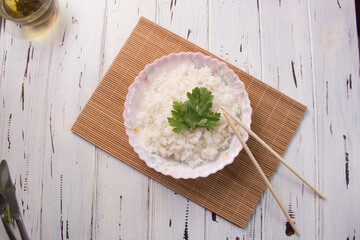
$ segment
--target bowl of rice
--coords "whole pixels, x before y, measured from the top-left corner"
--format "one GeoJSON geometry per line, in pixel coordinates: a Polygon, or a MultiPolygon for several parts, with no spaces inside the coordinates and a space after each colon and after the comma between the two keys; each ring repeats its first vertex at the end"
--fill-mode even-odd
{"type": "MultiPolygon", "coordinates": [[[[242,149],[242,146],[224,117],[220,106],[225,107],[250,128],[252,108],[244,84],[234,72],[224,63],[212,57],[203,55],[202,53],[182,52],[161,57],[145,67],[139,74],[129,89],[125,102],[124,117],[124,123],[130,144],[138,155],[148,166],[165,175],[184,179],[202,177],[206,177],[222,169],[227,165],[231,164],[242,149]],[[212,111],[221,114],[216,127],[211,130],[200,127],[191,130],[186,129],[179,133],[175,133],[169,124],[168,119],[172,113],[174,101],[187,101],[187,93],[198,87],[208,89],[213,94],[212,111]]],[[[247,132],[241,131],[245,141],[249,138],[247,132]]]]}

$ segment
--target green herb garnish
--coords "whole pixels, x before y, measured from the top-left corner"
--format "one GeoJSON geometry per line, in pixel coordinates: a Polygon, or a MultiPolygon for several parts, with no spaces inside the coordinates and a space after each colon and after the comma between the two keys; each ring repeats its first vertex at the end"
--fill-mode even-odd
{"type": "MultiPolygon", "coordinates": [[[[14,220],[12,212],[11,213],[9,205],[6,201],[6,207],[3,213],[4,215],[5,220],[9,223],[14,224],[14,220]]],[[[2,188],[1,187],[0,185],[0,193],[4,199],[5,199],[2,188]]],[[[15,184],[14,186],[13,185],[15,191],[15,184]]]]}
{"type": "Polygon", "coordinates": [[[9,223],[14,224],[14,219],[11,211],[10,210],[9,203],[8,205],[7,203],[6,208],[4,212],[4,216],[5,220],[9,223]]]}
{"type": "Polygon", "coordinates": [[[214,97],[210,91],[204,87],[199,88],[197,87],[192,90],[192,93],[188,92],[187,93],[188,100],[183,103],[183,102],[174,101],[173,103],[172,118],[168,118],[169,125],[175,128],[172,130],[176,133],[180,133],[183,129],[187,128],[191,130],[197,127],[203,127],[209,130],[213,129],[217,126],[216,122],[220,119],[220,113],[215,113],[211,110],[212,106],[212,101],[214,97]]]}

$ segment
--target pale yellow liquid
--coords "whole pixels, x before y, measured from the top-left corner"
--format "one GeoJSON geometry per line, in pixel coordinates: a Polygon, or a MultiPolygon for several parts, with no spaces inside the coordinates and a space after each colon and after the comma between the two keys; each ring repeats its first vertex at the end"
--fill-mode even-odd
{"type": "Polygon", "coordinates": [[[2,7],[6,14],[10,17],[16,22],[25,27],[26,27],[27,35],[32,36],[36,36],[45,32],[53,25],[56,20],[57,16],[56,5],[56,0],[47,1],[43,0],[0,0],[2,7]],[[19,1],[23,1],[21,6],[19,5],[19,1]]]}
{"type": "Polygon", "coordinates": [[[2,0],[3,2],[3,8],[7,15],[13,18],[21,18],[29,16],[36,12],[42,5],[44,2],[44,0],[2,0]]]}

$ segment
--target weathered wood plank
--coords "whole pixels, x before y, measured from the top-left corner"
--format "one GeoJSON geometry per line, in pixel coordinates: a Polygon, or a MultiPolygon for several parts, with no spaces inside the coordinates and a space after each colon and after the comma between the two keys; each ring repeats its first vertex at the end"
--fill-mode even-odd
{"type": "MultiPolygon", "coordinates": [[[[264,81],[307,106],[307,110],[297,132],[293,138],[284,157],[299,172],[310,182],[317,187],[318,179],[317,164],[319,160],[316,156],[316,137],[314,124],[315,120],[314,97],[314,87],[312,83],[313,75],[313,69],[311,59],[310,28],[307,2],[301,1],[288,2],[284,1],[261,1],[262,39],[262,45],[263,71],[264,81]]],[[[301,238],[308,239],[314,239],[316,232],[315,222],[316,218],[316,202],[323,201],[309,188],[283,165],[279,165],[278,171],[273,177],[271,181],[278,194],[301,233],[301,238]]],[[[286,219],[282,214],[276,202],[268,191],[265,198],[264,218],[263,237],[267,238],[286,239],[288,235],[294,234],[286,219]]]]}
{"type": "MultiPolygon", "coordinates": [[[[359,57],[354,6],[354,1],[172,1],[108,1],[79,0],[59,2],[60,12],[57,23],[44,35],[30,37],[13,23],[1,19],[0,32],[0,157],[8,160],[27,228],[32,239],[254,239],[286,239],[286,220],[269,191],[265,192],[245,229],[241,229],[148,178],[71,133],[71,126],[142,14],[152,20],[208,50],[308,106],[308,110],[285,155],[286,159],[311,182],[320,188],[329,198],[324,202],[283,166],[279,167],[271,182],[294,219],[301,233],[300,239],[360,239],[359,216],[360,163],[359,159],[360,114],[359,57]]],[[[0,226],[0,239],[7,239],[4,229],[0,226]]]]}
{"type": "MultiPolygon", "coordinates": [[[[95,214],[94,219],[94,239],[147,239],[149,229],[149,181],[148,177],[130,167],[121,161],[107,154],[101,150],[97,150],[96,179],[96,199],[94,209],[95,214]]],[[[103,39],[103,48],[101,70],[101,78],[105,73],[135,26],[141,15],[154,21],[155,19],[155,1],[148,1],[140,0],[138,1],[108,1],[106,6],[105,23],[103,39]]]]}
{"type": "Polygon", "coordinates": [[[71,126],[97,85],[100,73],[101,53],[102,48],[101,43],[104,22],[105,4],[101,1],[59,1],[59,19],[53,31],[52,59],[45,65],[49,67],[48,74],[45,122],[44,142],[43,180],[42,184],[41,239],[90,239],[92,235],[92,211],[94,199],[95,173],[96,168],[95,161],[95,147],[72,133],[71,126]]]}
{"type": "MultiPolygon", "coordinates": [[[[259,9],[256,1],[210,1],[209,12],[209,37],[209,50],[218,56],[261,80],[261,48],[259,26],[259,9]]],[[[260,213],[263,205],[258,205],[244,230],[211,212],[207,211],[206,216],[206,235],[208,239],[257,239],[260,235],[262,216],[260,213]]]]}
{"type": "Polygon", "coordinates": [[[351,239],[359,237],[360,207],[358,203],[360,184],[360,164],[358,160],[360,155],[360,126],[359,121],[360,109],[358,105],[360,101],[359,68],[359,55],[354,1],[308,1],[312,36],[314,76],[316,115],[317,155],[318,160],[317,165],[320,186],[329,198],[324,202],[317,202],[316,213],[317,217],[316,224],[316,229],[319,239],[332,239],[347,238],[351,239]]]}
{"type": "Polygon", "coordinates": [[[6,159],[9,165],[11,176],[16,188],[16,192],[19,203],[22,210],[25,224],[31,238],[35,239],[39,237],[40,231],[41,195],[42,173],[44,136],[46,91],[47,81],[47,73],[48,69],[46,64],[51,58],[51,41],[44,41],[45,38],[51,36],[51,34],[33,39],[21,38],[21,29],[11,22],[2,20],[1,37],[0,39],[2,60],[1,65],[0,87],[1,109],[1,146],[0,153],[1,159],[6,159]]]}
{"type": "MultiPolygon", "coordinates": [[[[151,181],[151,213],[150,217],[151,225],[151,230],[150,239],[204,239],[204,220],[205,212],[204,208],[198,205],[158,183],[159,182],[151,181]]],[[[207,1],[158,1],[157,6],[157,15],[156,22],[160,25],[206,49],[208,48],[208,8],[207,1]]]]}
{"type": "Polygon", "coordinates": [[[185,1],[167,0],[159,0],[157,3],[157,12],[156,23],[166,28],[182,37],[187,39],[192,42],[205,49],[208,49],[208,42],[207,40],[209,36],[208,25],[209,24],[208,1],[203,0],[199,1],[191,1],[189,0],[185,1]]]}

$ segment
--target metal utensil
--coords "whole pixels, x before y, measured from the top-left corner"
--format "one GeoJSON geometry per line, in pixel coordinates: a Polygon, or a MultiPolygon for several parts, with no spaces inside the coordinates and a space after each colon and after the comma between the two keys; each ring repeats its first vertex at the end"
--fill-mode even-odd
{"type": "Polygon", "coordinates": [[[21,237],[24,240],[30,240],[29,236],[28,235],[24,224],[19,206],[17,200],[15,192],[11,178],[8,166],[6,160],[2,160],[1,164],[0,165],[0,184],[2,188],[5,197],[9,205],[11,211],[16,222],[18,226],[21,237]]]}
{"type": "Polygon", "coordinates": [[[4,212],[6,208],[6,202],[3,196],[0,193],[0,213],[2,222],[7,234],[8,234],[10,240],[16,240],[16,238],[10,227],[8,223],[5,219],[4,214],[4,212]]]}

